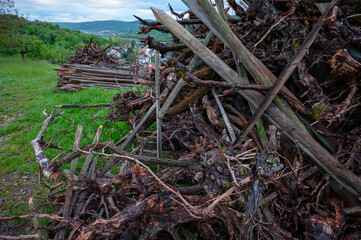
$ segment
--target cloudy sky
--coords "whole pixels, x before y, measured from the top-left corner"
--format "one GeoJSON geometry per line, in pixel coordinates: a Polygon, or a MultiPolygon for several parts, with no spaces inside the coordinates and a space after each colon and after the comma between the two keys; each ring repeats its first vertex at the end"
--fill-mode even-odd
{"type": "Polygon", "coordinates": [[[82,0],[15,0],[15,7],[20,10],[21,13],[27,15],[29,20],[34,20],[36,19],[49,22],[79,22],[86,21],[109,20],[122,20],[126,21],[135,20],[133,14],[146,19],[155,19],[150,9],[151,6],[161,9],[165,11],[169,11],[168,6],[169,2],[176,12],[181,12],[186,11],[187,7],[179,0],[169,0],[167,1],[159,0],[90,0],[86,1],[82,0]]]}

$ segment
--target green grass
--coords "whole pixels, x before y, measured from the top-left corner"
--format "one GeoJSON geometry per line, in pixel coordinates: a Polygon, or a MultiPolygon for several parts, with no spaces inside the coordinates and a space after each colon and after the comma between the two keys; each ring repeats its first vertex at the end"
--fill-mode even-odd
{"type": "MultiPolygon", "coordinates": [[[[53,92],[56,88],[57,77],[56,72],[52,69],[59,66],[42,61],[28,60],[24,62],[19,58],[11,57],[0,57],[0,161],[0,173],[16,171],[31,174],[37,170],[37,164],[34,159],[33,150],[29,143],[36,137],[46,117],[41,113],[47,108],[49,115],[54,106],[64,104],[85,104],[104,103],[108,102],[103,90],[97,88],[87,89],[77,92],[65,92],[61,91],[53,92]]],[[[124,122],[107,124],[105,120],[101,118],[92,119],[94,116],[103,117],[107,114],[108,108],[89,108],[87,109],[67,109],[63,115],[68,118],[74,120],[75,125],[71,127],[71,122],[62,117],[58,117],[48,127],[45,140],[51,141],[65,149],[72,149],[77,124],[81,124],[85,127],[81,145],[91,143],[95,133],[100,125],[106,124],[102,135],[101,141],[118,140],[131,129],[124,122]]],[[[105,90],[106,95],[111,100],[117,90],[105,90]]],[[[55,157],[58,152],[54,150],[47,151],[49,159],[55,157]]],[[[58,109],[57,113],[64,111],[58,109]]]]}

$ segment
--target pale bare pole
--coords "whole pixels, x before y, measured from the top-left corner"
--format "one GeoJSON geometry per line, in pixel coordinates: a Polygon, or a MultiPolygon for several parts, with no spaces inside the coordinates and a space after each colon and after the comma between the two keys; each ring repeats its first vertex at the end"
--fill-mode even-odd
{"type": "Polygon", "coordinates": [[[161,158],[162,152],[162,142],[161,117],[159,114],[160,110],[160,66],[159,52],[156,52],[155,59],[155,77],[156,97],[156,111],[157,131],[157,158],[161,158]]]}
{"type": "MultiPolygon", "coordinates": [[[[199,58],[196,54],[192,59],[188,66],[187,67],[190,73],[192,71],[196,64],[199,59],[199,58]]],[[[203,45],[206,46],[207,46],[214,35],[210,30],[207,35],[204,41],[203,40],[203,45]]]]}
{"type": "Polygon", "coordinates": [[[215,87],[212,88],[212,93],[215,99],[220,111],[222,116],[228,132],[230,137],[230,139],[232,143],[233,144],[236,140],[235,132],[234,131],[230,121],[220,100],[218,95],[220,94],[215,90],[215,87]]]}

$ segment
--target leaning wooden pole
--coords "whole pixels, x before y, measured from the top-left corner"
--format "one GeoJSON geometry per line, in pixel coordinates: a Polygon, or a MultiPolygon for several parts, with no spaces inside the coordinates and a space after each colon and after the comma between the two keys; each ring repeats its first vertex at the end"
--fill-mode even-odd
{"type": "MultiPolygon", "coordinates": [[[[209,0],[182,0],[198,17],[212,32],[228,46],[235,55],[236,58],[242,63],[253,78],[257,83],[265,85],[272,85],[277,79],[273,73],[258,59],[247,49],[231,29],[228,23],[224,21],[209,0]]],[[[278,97],[274,100],[278,107],[302,128],[307,131],[303,124],[288,105],[278,97]]],[[[281,88],[289,95],[292,97],[293,101],[303,105],[286,87],[281,88]]]]}
{"type": "MultiPolygon", "coordinates": [[[[268,140],[264,127],[262,120],[260,118],[256,120],[256,128],[259,134],[263,147],[268,141],[268,140]]],[[[232,53],[236,66],[238,73],[239,74],[245,78],[247,82],[249,82],[246,70],[245,70],[244,66],[239,63],[239,60],[236,54],[232,50],[232,53]]],[[[215,0],[218,11],[222,18],[226,23],[228,23],[226,15],[224,11],[223,2],[220,1],[222,0],[215,0]]],[[[240,139],[242,139],[239,141],[243,141],[243,140],[247,134],[251,131],[249,131],[245,134],[246,130],[243,130],[243,133],[240,139]]],[[[254,111],[255,111],[252,105],[250,105],[250,108],[253,115],[254,115],[254,111]]],[[[254,125],[255,124],[253,124],[252,129],[254,125]]],[[[246,128],[247,127],[243,128],[246,129],[246,128]]]]}
{"type": "MultiPolygon", "coordinates": [[[[197,55],[195,55],[187,67],[190,72],[192,71],[196,64],[198,60],[199,59],[197,55]]],[[[204,41],[203,40],[203,45],[207,46],[209,43],[211,39],[214,35],[211,31],[207,34],[207,35],[204,41]]]]}
{"type": "Polygon", "coordinates": [[[159,61],[160,61],[158,52],[156,52],[155,61],[155,77],[156,97],[156,111],[157,131],[157,158],[161,158],[162,152],[162,136],[161,123],[162,119],[161,119],[159,114],[160,110],[160,70],[159,61]]]}
{"type": "MultiPolygon", "coordinates": [[[[271,120],[271,122],[284,131],[284,132],[294,143],[299,145],[302,150],[315,161],[315,163],[351,193],[359,199],[361,200],[361,182],[359,178],[349,170],[342,167],[340,163],[336,159],[305,131],[289,118],[278,108],[271,103],[265,115],[271,120]]],[[[151,8],[158,21],[162,23],[171,33],[181,40],[210,67],[225,80],[231,83],[245,83],[245,79],[240,76],[200,42],[184,28],[162,10],[151,8]]],[[[243,90],[238,92],[253,105],[258,108],[263,98],[263,95],[257,92],[250,90],[243,90]]]]}

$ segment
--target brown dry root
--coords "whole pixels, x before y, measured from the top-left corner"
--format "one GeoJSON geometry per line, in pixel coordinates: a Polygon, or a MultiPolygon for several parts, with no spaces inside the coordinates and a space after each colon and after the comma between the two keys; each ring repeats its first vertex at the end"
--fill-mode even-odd
{"type": "Polygon", "coordinates": [[[330,66],[332,70],[332,76],[330,80],[322,84],[322,89],[319,85],[313,84],[313,86],[318,86],[318,93],[315,92],[310,95],[318,96],[319,99],[316,103],[316,109],[320,110],[316,119],[326,121],[328,127],[332,126],[339,126],[350,120],[350,118],[360,105],[361,96],[358,92],[360,85],[358,80],[361,75],[361,64],[352,57],[346,49],[341,49],[333,55],[330,61],[330,66]],[[336,96],[331,99],[325,96],[326,92],[322,90],[329,86],[334,86],[344,85],[346,87],[340,91],[338,91],[336,96]]]}
{"type": "MultiPolygon", "coordinates": [[[[136,159],[111,153],[104,154],[108,146],[105,146],[101,152],[79,150],[84,154],[95,154],[94,162],[125,159],[135,162],[141,166],[136,165],[114,175],[109,173],[104,177],[96,177],[100,170],[90,168],[88,175],[92,178],[84,178],[77,171],[73,177],[67,177],[67,195],[59,194],[50,194],[48,200],[57,210],[57,214],[49,217],[54,220],[48,227],[49,238],[61,235],[61,229],[71,229],[69,236],[79,239],[98,239],[122,237],[126,236],[136,238],[152,239],[166,234],[163,238],[168,235],[176,233],[178,226],[189,223],[197,225],[203,223],[208,225],[207,230],[211,229],[215,235],[235,235],[235,229],[240,228],[239,221],[232,223],[229,219],[237,220],[238,212],[228,207],[232,198],[229,194],[246,190],[249,179],[246,168],[236,168],[238,172],[234,172],[232,165],[243,158],[254,156],[254,149],[249,143],[243,147],[245,151],[238,156],[227,155],[217,148],[213,148],[203,157],[197,156],[201,164],[191,168],[166,168],[156,175],[151,169],[136,159]],[[227,233],[223,228],[219,228],[218,224],[228,224],[228,230],[234,229],[227,233]],[[229,188],[232,181],[236,181],[239,187],[229,188]],[[199,181],[198,185],[187,187],[178,187],[191,184],[199,181]],[[68,208],[70,199],[74,199],[73,207],[68,208]],[[228,165],[223,160],[227,158],[232,158],[228,165]],[[69,211],[66,218],[62,217],[65,211],[69,211]],[[200,176],[199,172],[204,172],[205,176],[200,176]],[[217,224],[212,227],[211,221],[217,224]],[[240,175],[239,170],[244,172],[240,175]]],[[[0,218],[3,221],[15,220],[30,217],[28,216],[9,218],[0,218]]],[[[208,234],[203,227],[199,227],[199,234],[203,235],[208,234]]],[[[30,215],[33,217],[45,217],[40,215],[30,215]]],[[[185,234],[181,231],[177,234],[185,234]]]]}
{"type": "Polygon", "coordinates": [[[97,45],[97,41],[93,43],[92,44],[93,38],[91,38],[88,44],[83,47],[79,47],[76,51],[75,55],[71,56],[70,55],[67,59],[68,63],[75,64],[81,64],[92,65],[90,64],[96,65],[103,66],[110,63],[117,63],[117,60],[107,54],[107,50],[113,45],[111,44],[104,48],[99,48],[97,45]]]}
{"type": "Polygon", "coordinates": [[[214,137],[207,126],[200,119],[199,106],[193,105],[190,117],[182,116],[178,121],[189,124],[181,129],[185,133],[169,137],[168,141],[186,143],[178,160],[193,162],[187,167],[169,167],[168,160],[164,159],[157,162],[164,167],[156,173],[142,162],[147,158],[122,154],[108,143],[97,143],[103,149],[90,148],[86,146],[80,147],[77,157],[90,158],[89,170],[84,172],[85,164],[81,166],[82,170],[74,172],[64,171],[66,186],[61,192],[67,194],[59,194],[58,190],[63,184],[51,188],[47,202],[55,208],[55,215],[34,214],[15,217],[1,217],[0,221],[8,221],[36,217],[53,219],[46,228],[50,238],[61,237],[63,228],[69,230],[66,237],[76,239],[111,239],[116,238],[139,239],[175,239],[179,236],[186,238],[203,238],[236,239],[247,238],[252,232],[261,237],[286,239],[304,235],[311,235],[317,238],[326,236],[326,239],[337,238],[345,233],[356,234],[353,230],[359,223],[353,220],[346,221],[346,217],[342,211],[343,204],[330,190],[331,178],[317,173],[309,174],[309,159],[298,160],[301,155],[292,159],[284,158],[292,153],[292,149],[281,149],[281,134],[274,125],[269,128],[269,142],[259,154],[251,140],[235,149],[217,147],[214,137]],[[127,160],[129,167],[121,172],[118,167],[110,173],[102,175],[102,167],[107,162],[113,162],[114,166],[125,165],[127,160]],[[205,135],[189,139],[191,132],[205,135]],[[69,212],[64,218],[64,211],[69,212]],[[189,135],[186,139],[181,137],[189,135]]]}
{"type": "Polygon", "coordinates": [[[142,44],[147,45],[150,47],[148,48],[156,49],[158,50],[160,54],[164,54],[168,52],[171,52],[181,50],[187,48],[187,46],[186,45],[178,44],[174,44],[170,45],[162,44],[157,41],[153,38],[149,36],[148,36],[141,39],[142,44]]]}
{"type": "Polygon", "coordinates": [[[114,103],[111,108],[111,110],[106,117],[111,121],[117,121],[121,122],[122,121],[127,122],[131,127],[135,123],[148,107],[153,103],[154,99],[150,92],[149,92],[140,98],[133,92],[130,91],[123,94],[117,93],[113,98],[114,103]]]}

